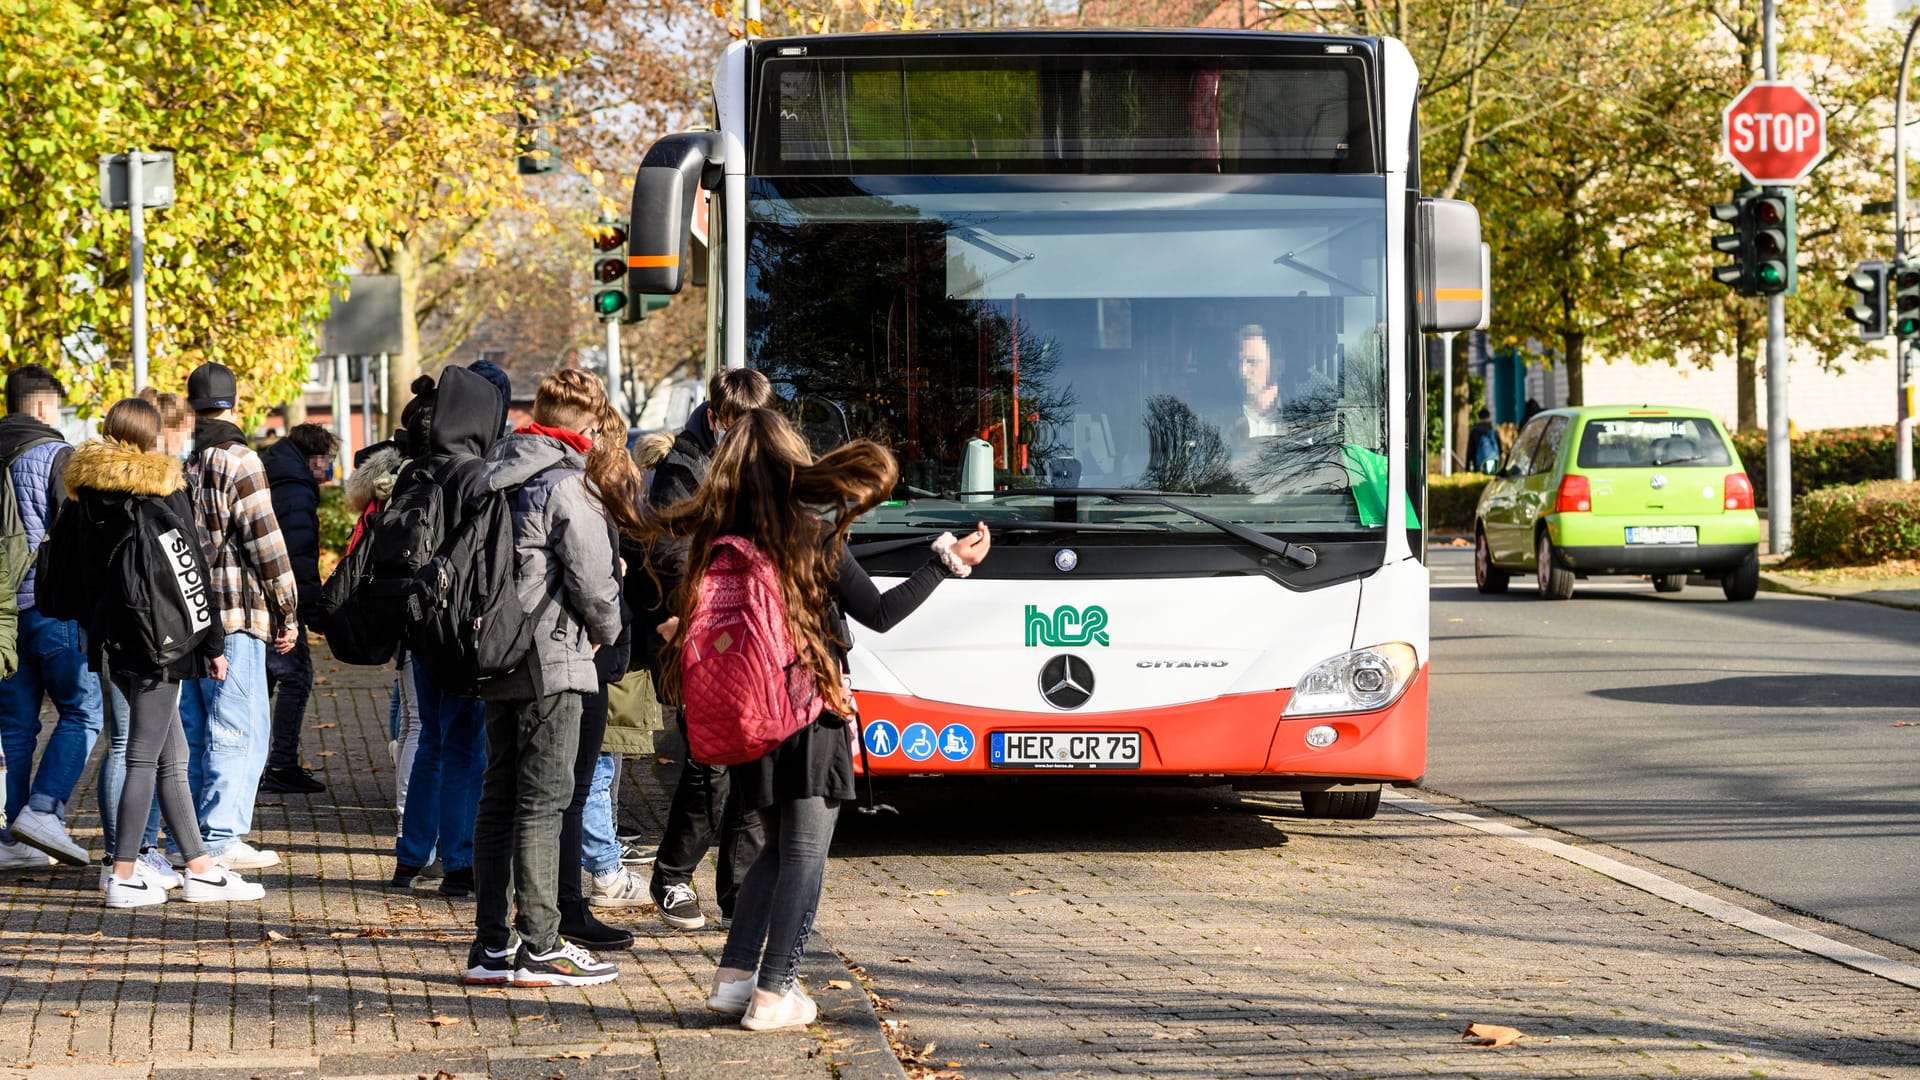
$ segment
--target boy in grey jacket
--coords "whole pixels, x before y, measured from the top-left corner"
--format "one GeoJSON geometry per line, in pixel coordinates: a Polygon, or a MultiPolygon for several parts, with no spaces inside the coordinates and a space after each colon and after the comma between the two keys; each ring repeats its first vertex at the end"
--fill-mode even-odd
{"type": "Polygon", "coordinates": [[[571,799],[583,702],[599,686],[593,656],[598,647],[613,643],[621,632],[620,586],[613,534],[599,496],[586,477],[587,456],[607,411],[604,389],[595,376],[571,368],[549,375],[537,390],[532,423],[497,442],[487,455],[486,481],[494,491],[508,492],[515,532],[517,588],[532,625],[531,650],[521,669],[484,691],[487,761],[474,837],[477,935],[468,959],[467,983],[535,986],[590,985],[614,980],[619,971],[560,937],[557,898],[559,836],[563,812],[571,799]],[[510,927],[510,887],[519,912],[510,927]]]}

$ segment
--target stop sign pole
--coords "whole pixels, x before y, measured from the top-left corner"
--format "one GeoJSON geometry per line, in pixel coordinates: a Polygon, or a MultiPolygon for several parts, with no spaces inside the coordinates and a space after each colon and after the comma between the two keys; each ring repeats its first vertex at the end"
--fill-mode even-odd
{"type": "MultiPolygon", "coordinates": [[[[1916,35],[1920,33],[1920,16],[1916,16],[1908,32],[1903,49],[1896,87],[1894,149],[1894,268],[1903,266],[1906,253],[1907,219],[1905,201],[1907,161],[1905,108],[1911,60],[1916,35]]],[[[1910,483],[1914,478],[1912,432],[1914,420],[1909,393],[1911,380],[1908,342],[1896,333],[1891,336],[1896,372],[1896,479],[1910,483]]]]}

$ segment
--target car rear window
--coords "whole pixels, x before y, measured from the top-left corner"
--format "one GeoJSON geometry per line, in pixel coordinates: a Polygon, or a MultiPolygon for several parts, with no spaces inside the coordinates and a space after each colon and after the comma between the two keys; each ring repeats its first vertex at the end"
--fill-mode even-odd
{"type": "Polygon", "coordinates": [[[1732,457],[1717,427],[1708,419],[1689,417],[1627,417],[1588,420],[1582,434],[1576,463],[1581,469],[1675,466],[1731,466],[1732,457]]]}

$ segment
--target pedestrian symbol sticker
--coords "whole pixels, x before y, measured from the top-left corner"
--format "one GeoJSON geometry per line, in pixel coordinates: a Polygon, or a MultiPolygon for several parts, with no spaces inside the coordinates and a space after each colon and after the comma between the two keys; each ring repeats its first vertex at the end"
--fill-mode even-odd
{"type": "Polygon", "coordinates": [[[939,737],[939,752],[949,760],[957,762],[963,761],[972,756],[975,745],[974,736],[967,727],[957,724],[952,724],[941,730],[939,737]]]}
{"type": "Polygon", "coordinates": [[[866,747],[870,754],[877,756],[886,756],[891,754],[899,747],[900,739],[899,731],[893,723],[885,720],[879,720],[864,724],[864,736],[866,747]]]}
{"type": "Polygon", "coordinates": [[[933,729],[925,723],[912,723],[900,735],[900,745],[903,753],[912,761],[926,761],[936,753],[936,738],[933,729]]]}

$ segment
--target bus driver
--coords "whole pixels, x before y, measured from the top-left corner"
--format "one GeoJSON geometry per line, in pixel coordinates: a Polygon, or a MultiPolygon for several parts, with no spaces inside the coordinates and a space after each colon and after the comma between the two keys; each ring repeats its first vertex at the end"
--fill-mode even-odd
{"type": "Polygon", "coordinates": [[[1281,427],[1277,414],[1279,402],[1279,389],[1274,380],[1271,352],[1266,330],[1258,324],[1249,324],[1239,329],[1236,368],[1243,395],[1240,415],[1234,424],[1235,444],[1242,444],[1248,439],[1269,437],[1280,433],[1281,427]]]}

